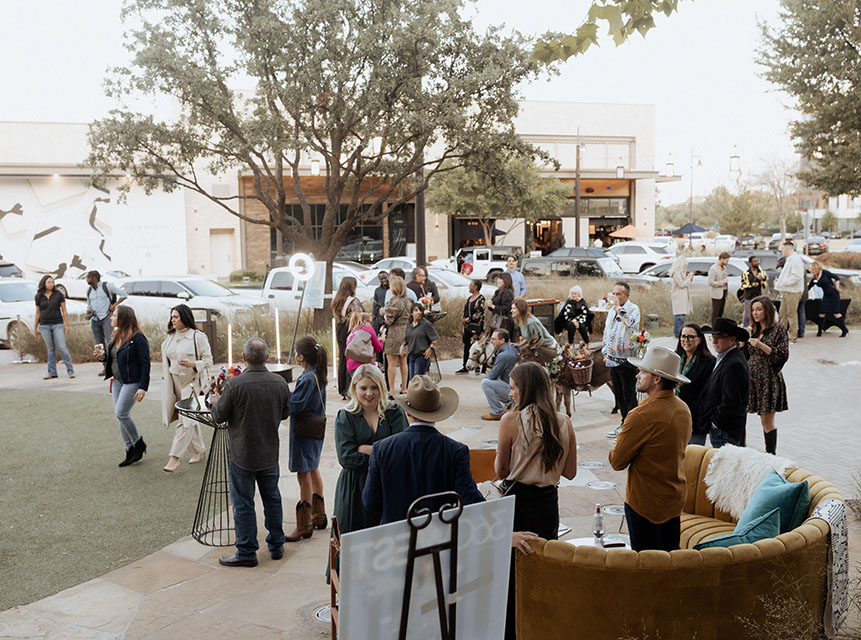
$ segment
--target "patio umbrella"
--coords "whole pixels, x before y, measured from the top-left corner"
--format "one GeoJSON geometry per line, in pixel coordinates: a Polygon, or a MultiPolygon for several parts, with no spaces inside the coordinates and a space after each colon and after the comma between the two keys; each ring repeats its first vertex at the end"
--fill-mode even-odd
{"type": "Polygon", "coordinates": [[[634,239],[647,237],[647,234],[636,227],[629,224],[622,228],[610,233],[610,237],[623,238],[629,238],[634,239]]]}
{"type": "Polygon", "coordinates": [[[707,230],[697,225],[691,223],[687,223],[682,227],[672,232],[672,235],[677,236],[686,235],[697,232],[703,232],[707,230]]]}

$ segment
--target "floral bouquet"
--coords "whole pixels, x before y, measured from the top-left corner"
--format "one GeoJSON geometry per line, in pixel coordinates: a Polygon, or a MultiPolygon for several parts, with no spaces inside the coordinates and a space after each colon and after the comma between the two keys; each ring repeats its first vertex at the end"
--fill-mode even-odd
{"type": "Polygon", "coordinates": [[[209,389],[206,394],[206,403],[210,408],[212,404],[212,396],[216,394],[220,395],[223,391],[226,382],[232,378],[241,374],[242,370],[241,365],[233,365],[229,367],[221,365],[218,375],[211,378],[209,389]]]}
{"type": "Polygon", "coordinates": [[[641,358],[645,356],[651,337],[648,331],[643,329],[633,338],[634,346],[636,353],[636,357],[641,358]]]}

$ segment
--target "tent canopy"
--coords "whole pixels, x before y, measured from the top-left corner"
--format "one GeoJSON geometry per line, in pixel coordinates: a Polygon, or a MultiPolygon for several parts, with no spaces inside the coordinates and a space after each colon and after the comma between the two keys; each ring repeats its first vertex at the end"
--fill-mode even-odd
{"type": "Polygon", "coordinates": [[[646,233],[634,226],[629,224],[622,228],[612,232],[609,235],[616,238],[630,238],[634,239],[647,237],[646,233]]]}
{"type": "Polygon", "coordinates": [[[672,232],[672,235],[687,235],[693,233],[706,231],[707,230],[697,225],[691,223],[687,223],[682,227],[672,232]]]}

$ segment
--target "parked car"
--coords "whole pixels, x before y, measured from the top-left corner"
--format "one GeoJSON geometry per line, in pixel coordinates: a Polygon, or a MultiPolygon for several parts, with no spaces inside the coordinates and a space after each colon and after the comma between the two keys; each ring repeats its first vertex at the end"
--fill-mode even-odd
{"type": "MultiPolygon", "coordinates": [[[[17,277],[0,277],[0,344],[11,349],[15,344],[22,331],[33,333],[35,318],[35,298],[38,286],[37,282],[17,277]]],[[[70,300],[66,304],[66,308],[71,320],[80,320],[86,310],[86,305],[78,301],[70,300]]]]}
{"type": "Polygon", "coordinates": [[[23,272],[18,266],[13,263],[4,261],[0,261],[0,278],[12,277],[19,278],[23,278],[23,272]]]}
{"type": "Polygon", "coordinates": [[[737,258],[747,262],[751,256],[755,256],[759,259],[760,265],[764,270],[769,271],[778,269],[778,261],[783,257],[779,252],[762,250],[738,250],[731,253],[731,258],[737,258]]]}
{"type": "Polygon", "coordinates": [[[676,256],[678,249],[678,245],[675,239],[667,231],[667,235],[658,235],[645,241],[646,242],[651,245],[656,245],[663,246],[671,255],[676,256]]]}
{"type": "Polygon", "coordinates": [[[855,244],[850,243],[843,248],[842,252],[861,253],[861,243],[855,244]]]}
{"type": "Polygon", "coordinates": [[[416,258],[407,256],[399,256],[385,258],[372,265],[371,274],[368,280],[372,279],[381,270],[389,271],[393,268],[402,268],[407,275],[416,267],[416,258]]]}
{"type": "MultiPolygon", "coordinates": [[[[709,296],[708,273],[709,268],[717,262],[718,258],[713,256],[689,257],[688,264],[688,271],[695,274],[690,288],[692,295],[703,296],[709,296]]],[[[741,283],[741,274],[748,269],[746,260],[731,257],[726,267],[728,279],[728,286],[729,296],[735,296],[741,283]]],[[[669,285],[670,280],[669,271],[672,263],[663,262],[646,269],[638,275],[656,277],[669,285]]]]}
{"type": "Polygon", "coordinates": [[[495,246],[491,247],[469,247],[458,249],[454,256],[448,259],[432,261],[431,266],[443,268],[462,273],[468,277],[486,280],[491,283],[495,283],[497,275],[506,269],[506,260],[509,255],[513,255],[519,247],[513,246],[495,246]],[[469,267],[464,266],[468,263],[469,267]]]}
{"type": "Polygon", "coordinates": [[[740,249],[745,250],[756,250],[760,248],[760,241],[758,237],[752,234],[748,234],[743,236],[740,240],[740,249]]]}
{"type": "Polygon", "coordinates": [[[714,242],[714,250],[721,251],[731,252],[738,248],[740,244],[736,236],[728,234],[720,234],[715,237],[714,242]]]}
{"type": "Polygon", "coordinates": [[[803,253],[807,255],[820,255],[828,252],[828,242],[826,238],[822,236],[809,236],[805,242],[802,248],[803,253]]]}
{"type": "Polygon", "coordinates": [[[780,250],[780,246],[786,241],[794,241],[794,235],[787,232],[782,239],[781,234],[778,232],[773,234],[770,241],[769,240],[768,249],[774,251],[780,250]]]}
{"type": "MultiPolygon", "coordinates": [[[[300,281],[294,291],[294,276],[290,267],[278,267],[270,270],[261,291],[261,297],[273,308],[284,310],[298,310],[304,283],[300,281]]],[[[351,268],[341,263],[335,262],[332,269],[332,291],[336,292],[343,278],[349,276],[356,277],[356,272],[351,268]]],[[[356,295],[362,303],[371,300],[373,296],[374,288],[379,284],[371,286],[368,282],[358,279],[356,295]]],[[[371,281],[376,277],[376,272],[372,269],[368,269],[367,274],[373,274],[371,281]]],[[[327,304],[331,302],[332,294],[326,294],[327,304]]]]}
{"type": "Polygon", "coordinates": [[[608,257],[569,257],[554,258],[547,256],[532,258],[524,258],[521,269],[526,278],[549,277],[559,277],[575,279],[582,278],[605,278],[613,280],[625,279],[629,284],[649,288],[657,279],[649,276],[624,274],[615,260],[608,257]]]}
{"type": "MultiPolygon", "coordinates": [[[[55,285],[58,290],[62,292],[67,299],[71,299],[86,300],[87,290],[88,286],[86,279],[88,271],[84,271],[75,278],[60,278],[55,280],[55,285]]],[[[108,270],[110,271],[100,272],[101,281],[116,284],[132,276],[122,271],[116,270],[108,270]]]]}
{"type": "MultiPolygon", "coordinates": [[[[470,296],[469,290],[469,286],[472,279],[468,277],[450,270],[436,267],[429,267],[428,272],[429,278],[437,287],[441,300],[462,298],[465,299],[470,296]]],[[[489,299],[496,291],[496,286],[488,283],[483,283],[481,289],[481,293],[489,299]]],[[[375,277],[368,282],[368,286],[374,291],[379,285],[379,277],[375,277]]]]}
{"type": "Polygon", "coordinates": [[[597,258],[604,257],[613,257],[608,250],[588,247],[562,247],[551,252],[543,257],[593,257],[597,258]]]}
{"type": "Polygon", "coordinates": [[[264,313],[269,312],[269,304],[256,296],[238,294],[214,281],[198,276],[161,277],[148,276],[123,279],[118,284],[129,295],[124,303],[134,309],[140,322],[162,323],[166,326],[171,308],[182,302],[192,308],[209,309],[229,318],[251,312],[264,313]]]}
{"type": "Polygon", "coordinates": [[[608,249],[611,254],[618,258],[622,270],[626,273],[639,273],[651,266],[664,261],[671,261],[675,258],[665,247],[644,242],[633,241],[619,242],[608,249]]]}
{"type": "Polygon", "coordinates": [[[337,260],[357,261],[361,263],[371,263],[380,258],[383,253],[383,240],[370,237],[371,236],[364,236],[343,244],[337,256],[337,260]]]}
{"type": "MultiPolygon", "coordinates": [[[[835,267],[827,266],[826,268],[833,274],[839,278],[842,285],[856,287],[861,286],[861,270],[837,268],[835,267]]],[[[809,271],[809,265],[816,260],[806,255],[801,255],[802,259],[805,264],[805,268],[809,271]]],[[[783,263],[781,260],[781,267],[783,263]]]]}
{"type": "Polygon", "coordinates": [[[709,238],[706,232],[693,232],[687,237],[683,238],[683,246],[695,250],[699,250],[707,248],[713,244],[711,238],[709,238]]]}

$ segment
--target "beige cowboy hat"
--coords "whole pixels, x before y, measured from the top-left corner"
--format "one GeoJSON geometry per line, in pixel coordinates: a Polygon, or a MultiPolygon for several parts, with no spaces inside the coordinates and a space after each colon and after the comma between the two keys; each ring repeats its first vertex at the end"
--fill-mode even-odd
{"type": "Polygon", "coordinates": [[[627,357],[629,363],[638,368],[654,374],[683,384],[690,383],[690,379],[678,373],[681,363],[681,359],[679,355],[673,351],[664,347],[656,346],[649,348],[644,358],[627,357]]]}
{"type": "Polygon", "coordinates": [[[446,419],[455,413],[459,404],[459,396],[454,389],[445,387],[439,388],[428,375],[417,375],[410,380],[406,396],[395,398],[395,402],[408,414],[418,419],[429,422],[438,422],[446,419]]]}

